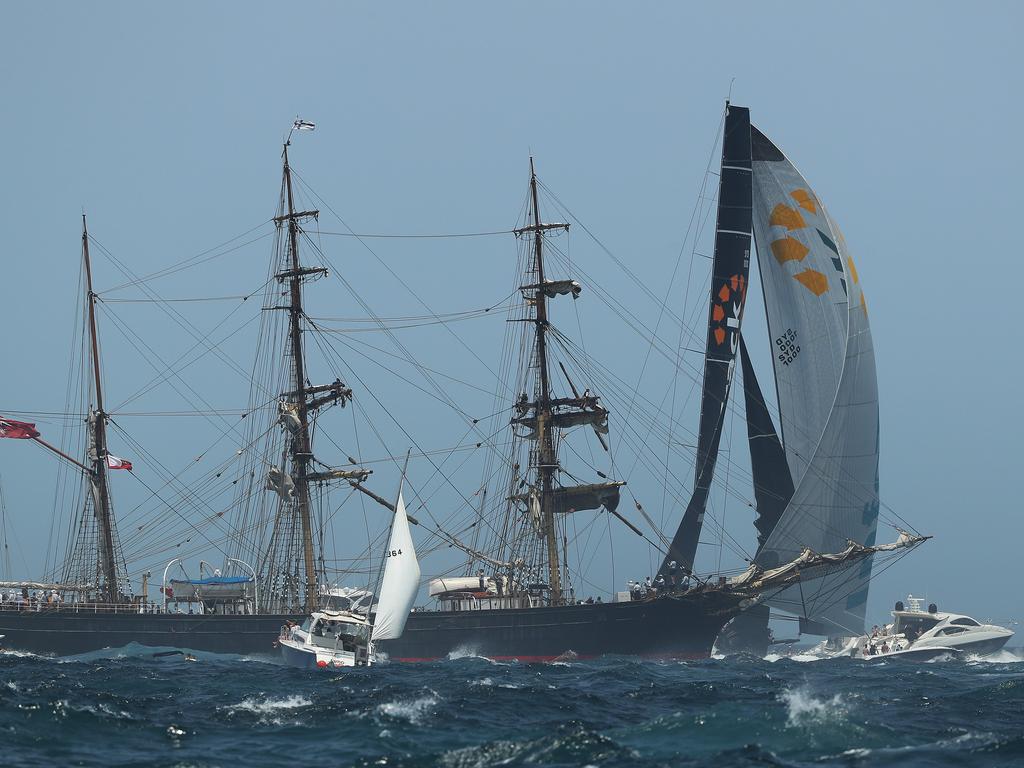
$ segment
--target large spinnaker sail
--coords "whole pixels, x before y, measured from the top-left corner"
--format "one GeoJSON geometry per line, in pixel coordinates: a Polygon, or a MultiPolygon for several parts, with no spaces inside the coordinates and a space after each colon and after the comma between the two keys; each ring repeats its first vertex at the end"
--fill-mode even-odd
{"type": "Polygon", "coordinates": [[[403,633],[406,621],[415,601],[419,586],[420,570],[410,532],[405,503],[400,489],[387,550],[383,577],[373,625],[372,637],[374,641],[400,638],[403,633]]]}
{"type": "Polygon", "coordinates": [[[716,463],[734,369],[749,272],[751,220],[751,153],[749,109],[727,104],[724,133],[714,257],[711,285],[701,410],[696,458],[694,490],[660,571],[665,574],[669,562],[674,560],[685,569],[692,569],[716,463]]]}
{"type": "MultiPolygon", "coordinates": [[[[783,443],[795,487],[793,497],[759,553],[757,562],[767,568],[795,559],[805,547],[816,552],[840,552],[850,540],[862,545],[874,545],[878,512],[878,401],[874,354],[864,297],[857,273],[839,230],[805,179],[774,144],[752,126],[753,225],[771,338],[783,443]]],[[[799,615],[829,634],[858,634],[863,628],[871,561],[868,557],[857,571],[833,574],[787,589],[768,602],[799,615]]]]}

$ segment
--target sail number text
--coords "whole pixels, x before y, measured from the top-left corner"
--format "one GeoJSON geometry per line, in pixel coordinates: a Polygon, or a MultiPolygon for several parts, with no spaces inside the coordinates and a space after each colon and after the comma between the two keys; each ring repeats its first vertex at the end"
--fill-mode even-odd
{"type": "Polygon", "coordinates": [[[391,550],[386,552],[386,557],[390,557],[397,556],[402,554],[402,550],[400,549],[396,549],[398,550],[391,550]]]}
{"type": "Polygon", "coordinates": [[[777,358],[782,364],[787,366],[796,359],[802,349],[797,343],[797,332],[791,328],[775,339],[777,358]]]}

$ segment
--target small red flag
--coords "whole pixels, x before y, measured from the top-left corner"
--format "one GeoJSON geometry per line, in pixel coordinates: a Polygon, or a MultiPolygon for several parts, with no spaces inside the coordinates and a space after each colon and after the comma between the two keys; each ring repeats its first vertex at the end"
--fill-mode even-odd
{"type": "Polygon", "coordinates": [[[40,434],[35,428],[35,424],[8,419],[0,418],[0,438],[25,439],[32,439],[40,436],[40,434]]]}
{"type": "Polygon", "coordinates": [[[108,453],[106,457],[107,465],[108,469],[124,469],[132,472],[132,464],[131,462],[108,453]]]}

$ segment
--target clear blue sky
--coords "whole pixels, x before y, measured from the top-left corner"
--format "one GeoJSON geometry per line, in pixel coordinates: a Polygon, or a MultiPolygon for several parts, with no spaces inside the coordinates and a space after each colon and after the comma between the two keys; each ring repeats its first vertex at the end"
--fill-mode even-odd
{"type": "MultiPolygon", "coordinates": [[[[1024,528],[1019,495],[1021,349],[1014,291],[1024,278],[1013,230],[1021,200],[1022,7],[1016,3],[573,3],[10,4],[6,7],[2,105],[3,339],[0,411],[62,411],[79,267],[79,215],[85,207],[96,239],[144,275],[236,236],[270,217],[277,199],[280,139],[296,114],[319,124],[296,142],[292,159],[304,179],[358,232],[464,232],[509,229],[523,204],[530,151],[546,184],[656,293],[662,293],[677,262],[732,78],[734,102],[751,106],[753,120],[793,158],[844,229],[867,291],[876,348],[882,415],[882,499],[934,540],[875,581],[867,617],[876,619],[909,590],[998,621],[1023,616],[1017,564],[1024,528]]],[[[373,255],[350,240],[324,238],[333,261],[380,316],[419,315],[426,311],[382,264],[398,273],[438,313],[497,303],[514,288],[515,242],[509,236],[462,241],[372,241],[373,255]]],[[[0,457],[17,576],[41,572],[51,530],[54,464],[32,446],[4,441],[0,457]]],[[[235,295],[262,283],[271,246],[267,239],[154,285],[164,297],[235,295]]],[[[466,423],[375,369],[365,375],[425,448],[454,445],[466,423]]],[[[202,418],[123,417],[124,426],[171,466],[181,466],[212,433],[202,418]]],[[[492,388],[486,368],[450,335],[411,330],[403,338],[424,364],[492,388]]],[[[108,321],[103,327],[107,385],[114,402],[146,384],[152,373],[108,321]]],[[[150,305],[121,304],[109,309],[171,360],[191,342],[150,305]]],[[[623,377],[640,365],[636,344],[593,302],[581,305],[589,347],[622,347],[623,377]]],[[[245,383],[212,361],[190,370],[189,382],[219,409],[245,406],[245,383]]],[[[572,258],[610,286],[621,281],[624,302],[640,299],[594,242],[572,235],[572,258]]],[[[490,319],[457,327],[458,336],[488,365],[495,366],[504,323],[490,319]]],[[[333,283],[313,286],[322,315],[353,317],[363,312],[333,283]]],[[[138,411],[186,409],[170,389],[158,388],[131,406],[138,411]]],[[[624,538],[616,558],[639,563],[616,580],[647,574],[648,553],[624,538]]],[[[203,304],[183,310],[199,328],[212,328],[231,306],[203,304]]],[[[116,477],[118,508],[130,508],[145,496],[131,479],[116,477]]],[[[99,290],[124,282],[109,261],[96,257],[99,290]]],[[[474,414],[491,404],[478,390],[452,389],[474,414]]],[[[252,358],[243,333],[224,347],[245,368],[252,358]]],[[[742,509],[729,520],[738,537],[754,535],[742,509]]],[[[480,474],[459,478],[471,494],[480,474]]],[[[653,380],[650,391],[660,398],[666,382],[653,380]]],[[[610,585],[599,560],[592,576],[610,585]]],[[[391,428],[394,451],[408,443],[391,428]]]]}

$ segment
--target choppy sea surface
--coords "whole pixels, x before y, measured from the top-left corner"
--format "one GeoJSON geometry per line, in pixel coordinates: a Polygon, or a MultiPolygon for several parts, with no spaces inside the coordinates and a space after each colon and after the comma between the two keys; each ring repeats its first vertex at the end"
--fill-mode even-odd
{"type": "Polygon", "coordinates": [[[284,666],[275,658],[201,655],[194,663],[177,656],[153,658],[153,649],[133,648],[56,660],[9,651],[0,653],[0,764],[7,766],[350,766],[448,766],[455,768],[494,766],[1024,766],[1024,653],[1007,651],[990,658],[921,663],[775,657],[714,659],[697,662],[655,662],[624,658],[542,664],[499,663],[473,656],[420,665],[387,664],[350,671],[303,671],[284,666]]]}

